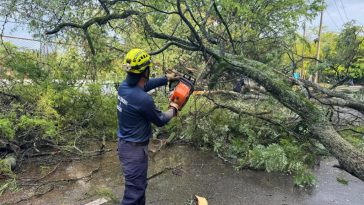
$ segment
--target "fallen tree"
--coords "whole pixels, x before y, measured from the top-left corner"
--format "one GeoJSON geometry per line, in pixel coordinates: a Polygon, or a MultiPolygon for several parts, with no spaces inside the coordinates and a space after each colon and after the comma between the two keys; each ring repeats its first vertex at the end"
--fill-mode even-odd
{"type": "MultiPolygon", "coordinates": [[[[315,1],[311,4],[303,1],[286,1],[286,5],[274,4],[270,5],[273,9],[267,11],[267,20],[258,18],[255,14],[265,9],[269,5],[264,3],[256,5],[251,2],[246,6],[251,10],[249,14],[250,19],[244,20],[244,16],[239,12],[240,6],[238,2],[229,4],[225,2],[230,8],[237,8],[232,13],[228,13],[230,9],[225,9],[215,1],[203,1],[201,5],[196,1],[179,1],[174,2],[166,1],[165,5],[159,2],[118,0],[110,1],[100,0],[99,5],[90,3],[89,8],[97,10],[96,15],[77,16],[77,24],[71,20],[76,17],[70,13],[68,18],[66,14],[57,14],[62,23],[58,21],[50,21],[47,25],[40,23],[44,28],[48,28],[47,35],[57,34],[63,31],[71,36],[82,32],[89,45],[91,55],[97,55],[97,48],[94,41],[98,42],[97,37],[91,37],[101,31],[91,31],[98,29],[93,25],[99,25],[103,31],[102,26],[108,25],[112,28],[121,24],[127,27],[120,30],[122,36],[131,31],[139,32],[138,37],[148,40],[149,39],[158,40],[158,43],[154,42],[154,47],[149,43],[150,48],[158,49],[149,53],[157,55],[164,52],[172,46],[176,46],[183,50],[199,53],[205,63],[210,65],[200,72],[219,76],[239,74],[247,76],[258,83],[284,106],[299,115],[308,128],[313,138],[318,139],[334,157],[336,157],[343,168],[364,181],[364,154],[342,138],[320,107],[320,104],[311,100],[306,96],[299,92],[292,90],[292,81],[271,69],[269,63],[266,58],[259,56],[260,52],[279,47],[279,43],[284,44],[287,37],[297,23],[296,19],[302,16],[307,16],[309,11],[317,12],[320,1],[315,1]],[[165,31],[150,23],[151,19],[156,18],[168,19],[170,16],[176,23],[170,28],[171,32],[165,31]],[[274,6],[280,7],[280,11],[287,9],[298,8],[290,11],[287,16],[280,16],[279,12],[274,14],[274,6]],[[248,37],[244,37],[245,32],[237,33],[242,25],[258,33],[247,33],[248,37]],[[268,45],[260,50],[254,46],[263,40],[268,45]],[[226,17],[235,28],[229,27],[226,17]],[[196,6],[193,10],[191,5],[196,6]],[[124,21],[114,22],[121,19],[124,21]],[[268,18],[274,16],[278,18],[268,18]]],[[[345,103],[325,101],[328,105],[341,106],[346,106],[362,112],[364,103],[356,100],[352,100],[340,95],[342,99],[350,103],[345,103]]],[[[309,85],[317,90],[338,97],[337,93],[329,92],[318,85],[309,85]]],[[[65,5],[64,10],[72,8],[65,5]]],[[[44,10],[49,9],[38,5],[44,10]]]]}
{"type": "Polygon", "coordinates": [[[348,142],[343,139],[336,131],[327,117],[325,113],[320,110],[315,104],[303,96],[293,92],[287,84],[288,82],[272,72],[269,71],[263,64],[249,60],[242,60],[238,61],[225,58],[221,60],[220,66],[226,66],[237,71],[245,74],[255,80],[260,84],[265,87],[267,91],[285,106],[302,117],[303,121],[308,127],[313,136],[317,138],[329,151],[334,156],[337,158],[340,164],[345,170],[363,180],[364,180],[364,154],[355,148],[348,142]]]}

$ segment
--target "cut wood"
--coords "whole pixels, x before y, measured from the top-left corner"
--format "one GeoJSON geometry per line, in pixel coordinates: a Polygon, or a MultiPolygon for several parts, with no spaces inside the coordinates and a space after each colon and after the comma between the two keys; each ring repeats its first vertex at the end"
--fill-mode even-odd
{"type": "Polygon", "coordinates": [[[97,199],[86,204],[84,205],[100,205],[105,203],[109,201],[104,198],[100,198],[98,199],[97,199]]]}

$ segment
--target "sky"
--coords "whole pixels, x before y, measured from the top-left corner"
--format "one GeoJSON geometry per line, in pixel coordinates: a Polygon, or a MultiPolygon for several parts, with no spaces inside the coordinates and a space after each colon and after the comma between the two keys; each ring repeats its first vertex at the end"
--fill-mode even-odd
{"type": "MultiPolygon", "coordinates": [[[[325,0],[327,6],[323,14],[323,19],[324,31],[337,32],[341,30],[343,24],[349,21],[354,20],[358,23],[364,26],[364,0],[325,0]]],[[[310,24],[310,27],[318,27],[320,20],[320,16],[317,16],[315,20],[310,24]]]]}
{"type": "MultiPolygon", "coordinates": [[[[328,31],[333,32],[339,32],[341,29],[343,24],[349,21],[354,20],[358,23],[364,26],[364,0],[326,0],[327,7],[323,14],[323,33],[328,31]]],[[[5,28],[4,35],[17,37],[24,38],[32,38],[32,36],[27,30],[24,25],[21,25],[12,23],[8,23],[5,28]],[[17,29],[14,28],[17,27],[17,29]]],[[[4,41],[9,41],[20,47],[28,48],[33,49],[40,49],[40,43],[35,41],[31,41],[15,39],[7,38],[3,37],[4,41]]],[[[306,27],[309,29],[317,28],[319,26],[320,16],[318,15],[314,21],[307,23],[306,27]]],[[[2,24],[1,19],[0,17],[0,26],[2,24]]]]}

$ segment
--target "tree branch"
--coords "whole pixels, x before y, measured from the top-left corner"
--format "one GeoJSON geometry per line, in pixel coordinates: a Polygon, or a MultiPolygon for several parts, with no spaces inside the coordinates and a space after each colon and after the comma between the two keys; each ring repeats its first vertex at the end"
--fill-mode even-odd
{"type": "Polygon", "coordinates": [[[2,91],[0,91],[0,95],[7,96],[12,98],[18,101],[21,99],[20,96],[7,93],[6,93],[2,91]]]}
{"type": "Polygon", "coordinates": [[[270,118],[262,116],[265,114],[267,114],[267,112],[259,113],[253,113],[249,112],[239,109],[236,108],[231,106],[225,105],[220,104],[218,103],[213,99],[209,96],[207,95],[203,95],[217,106],[215,107],[217,108],[221,108],[226,109],[232,112],[241,115],[239,114],[243,114],[258,118],[259,119],[260,119],[276,126],[282,127],[281,123],[279,122],[274,121],[270,118]]]}
{"type": "Polygon", "coordinates": [[[217,7],[216,3],[214,1],[213,5],[216,12],[221,21],[225,27],[229,37],[230,42],[232,46],[233,50],[235,54],[237,53],[235,49],[234,41],[233,40],[228,26],[226,22],[223,18],[217,7]]]}
{"type": "Polygon", "coordinates": [[[110,11],[106,5],[106,1],[104,0],[98,0],[102,7],[108,16],[109,14],[110,16],[110,11]]]}
{"type": "Polygon", "coordinates": [[[333,97],[337,99],[331,99],[333,98],[327,99],[319,98],[318,96],[312,95],[313,97],[323,104],[328,105],[333,105],[338,106],[351,108],[356,110],[364,114],[364,102],[355,99],[350,96],[343,93],[337,92],[324,88],[317,84],[313,82],[306,80],[301,79],[300,81],[304,83],[306,87],[307,86],[311,87],[318,92],[322,93],[328,96],[329,97],[333,97]]]}
{"type": "Polygon", "coordinates": [[[174,11],[168,12],[170,11],[164,11],[157,8],[151,5],[149,5],[139,1],[129,1],[132,2],[138,3],[144,6],[145,7],[150,8],[158,12],[165,14],[177,14],[179,13],[174,11]]]}
{"type": "Polygon", "coordinates": [[[181,4],[180,0],[177,0],[177,5],[178,13],[181,18],[185,23],[188,27],[192,33],[194,37],[197,41],[199,45],[199,47],[204,48],[203,43],[200,37],[195,29],[192,25],[184,15],[181,8],[181,4]]]}
{"type": "MultiPolygon", "coordinates": [[[[195,17],[194,16],[192,12],[192,11],[188,5],[189,4],[186,4],[187,8],[187,10],[189,13],[192,19],[195,23],[200,29],[203,34],[208,41],[209,42],[212,44],[213,44],[217,45],[219,42],[219,40],[209,35],[209,34],[206,30],[206,26],[205,28],[206,22],[204,21],[203,20],[202,24],[199,24],[195,17]]],[[[210,11],[206,14],[206,21],[209,15],[210,15],[210,11]]],[[[211,8],[209,9],[210,10],[211,10],[211,8]]],[[[211,6],[212,7],[212,3],[211,6]]]]}
{"type": "Polygon", "coordinates": [[[322,93],[330,97],[335,97],[345,99],[355,100],[352,97],[343,93],[336,92],[325,88],[320,86],[319,84],[306,80],[302,79],[300,81],[304,83],[304,85],[311,87],[318,92],[322,93]]]}
{"type": "Polygon", "coordinates": [[[364,104],[356,102],[349,100],[347,100],[339,98],[320,98],[313,96],[321,103],[327,105],[331,105],[335,106],[346,107],[351,108],[358,111],[363,114],[364,114],[364,104]]]}
{"type": "Polygon", "coordinates": [[[167,49],[171,46],[174,45],[180,48],[187,50],[193,51],[197,51],[200,49],[196,47],[191,47],[180,43],[171,41],[171,42],[166,43],[163,47],[155,51],[149,52],[150,55],[156,55],[162,52],[167,49]]]}
{"type": "Polygon", "coordinates": [[[215,90],[211,91],[207,91],[197,95],[208,96],[215,95],[226,96],[233,97],[240,100],[267,100],[268,98],[269,97],[263,94],[255,95],[256,94],[243,95],[243,94],[232,91],[224,90],[215,90]]]}
{"type": "Polygon", "coordinates": [[[132,15],[138,15],[140,14],[138,11],[128,10],[121,14],[112,14],[104,16],[98,17],[93,18],[89,20],[83,24],[82,25],[74,23],[64,23],[60,24],[53,29],[45,32],[47,33],[45,34],[49,35],[57,33],[64,28],[67,27],[77,28],[82,29],[86,29],[94,24],[103,25],[107,23],[108,21],[116,19],[124,19],[132,15]]]}
{"type": "Polygon", "coordinates": [[[191,48],[191,50],[193,50],[197,51],[201,50],[197,45],[190,42],[174,36],[163,34],[165,33],[159,33],[155,32],[151,26],[149,24],[146,18],[143,18],[143,27],[150,37],[167,40],[175,43],[174,45],[186,46],[187,48],[191,48]]]}
{"type": "Polygon", "coordinates": [[[87,28],[84,28],[83,31],[88,43],[92,54],[95,55],[96,55],[96,52],[94,47],[93,44],[92,40],[87,28]]]}
{"type": "Polygon", "coordinates": [[[174,11],[168,12],[170,11],[164,11],[155,7],[156,6],[149,5],[139,1],[133,0],[115,0],[107,3],[112,6],[113,5],[119,2],[128,2],[133,3],[131,2],[137,3],[145,7],[150,8],[158,12],[165,14],[177,14],[179,13],[174,11]]]}

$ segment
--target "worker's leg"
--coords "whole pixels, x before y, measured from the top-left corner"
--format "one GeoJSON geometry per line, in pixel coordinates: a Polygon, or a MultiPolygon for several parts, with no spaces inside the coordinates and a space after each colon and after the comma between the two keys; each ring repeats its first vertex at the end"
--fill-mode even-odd
{"type": "Polygon", "coordinates": [[[123,205],[145,205],[145,192],[147,185],[147,179],[148,159],[147,146],[136,146],[127,143],[119,142],[118,150],[119,156],[123,170],[125,179],[125,186],[124,197],[121,203],[123,205]]]}

